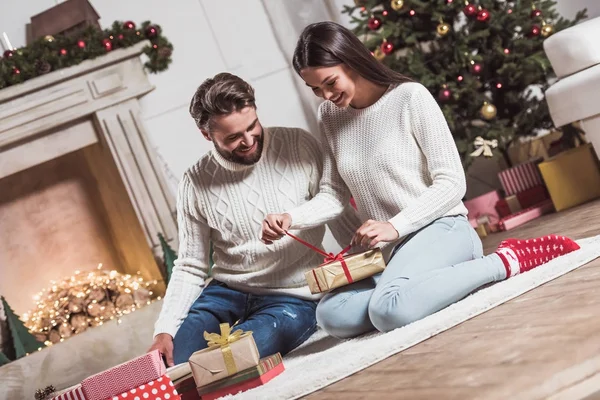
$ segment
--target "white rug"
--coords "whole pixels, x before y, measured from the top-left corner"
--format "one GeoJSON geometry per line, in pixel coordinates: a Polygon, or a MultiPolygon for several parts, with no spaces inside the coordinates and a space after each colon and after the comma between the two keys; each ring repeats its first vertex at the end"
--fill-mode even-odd
{"type": "Polygon", "coordinates": [[[307,395],[353,374],[480,314],[590,262],[600,256],[600,236],[579,240],[580,250],[554,260],[533,270],[482,290],[449,307],[415,323],[385,334],[376,333],[367,335],[351,340],[341,341],[326,335],[320,330],[303,345],[287,356],[284,360],[286,371],[264,386],[233,396],[227,396],[226,399],[270,399],[294,399],[307,395]]]}

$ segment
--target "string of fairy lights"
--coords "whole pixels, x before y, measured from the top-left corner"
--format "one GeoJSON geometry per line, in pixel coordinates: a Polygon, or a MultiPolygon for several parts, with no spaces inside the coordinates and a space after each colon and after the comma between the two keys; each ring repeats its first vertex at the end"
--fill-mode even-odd
{"type": "Polygon", "coordinates": [[[38,340],[48,346],[62,341],[91,327],[99,326],[110,320],[117,319],[117,323],[121,323],[121,317],[162,298],[153,291],[157,281],[146,281],[139,273],[136,275],[122,274],[114,270],[104,270],[101,263],[96,270],[88,272],[75,271],[73,275],[59,281],[51,281],[49,287],[39,292],[34,298],[36,305],[34,309],[28,313],[22,315],[22,319],[25,325],[38,340]]]}

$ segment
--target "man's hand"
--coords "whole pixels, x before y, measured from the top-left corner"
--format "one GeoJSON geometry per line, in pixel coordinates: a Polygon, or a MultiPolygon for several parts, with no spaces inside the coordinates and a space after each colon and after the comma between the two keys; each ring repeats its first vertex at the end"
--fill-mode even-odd
{"type": "Polygon", "coordinates": [[[269,214],[263,222],[262,227],[262,235],[261,240],[266,244],[272,244],[274,240],[277,240],[284,236],[291,225],[292,221],[290,215],[286,213],[282,214],[269,214]]]}
{"type": "Polygon", "coordinates": [[[154,350],[158,350],[165,356],[168,367],[174,366],[173,353],[173,339],[171,335],[166,333],[162,333],[155,336],[153,343],[148,352],[150,352],[154,350]]]}
{"type": "Polygon", "coordinates": [[[353,238],[352,243],[354,245],[358,245],[364,248],[374,248],[379,242],[391,242],[396,240],[400,237],[398,233],[391,223],[378,221],[368,220],[357,230],[353,238]]]}

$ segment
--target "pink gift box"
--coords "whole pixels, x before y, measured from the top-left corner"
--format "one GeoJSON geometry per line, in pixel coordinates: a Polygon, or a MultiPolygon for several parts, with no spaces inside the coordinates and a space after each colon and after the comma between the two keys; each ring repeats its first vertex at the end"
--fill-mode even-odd
{"type": "Polygon", "coordinates": [[[85,396],[82,388],[81,385],[77,385],[74,387],[70,388],[65,391],[54,397],[52,397],[52,400],[87,400],[85,396]]]}
{"type": "Polygon", "coordinates": [[[545,214],[547,214],[554,211],[554,206],[551,200],[547,200],[537,205],[511,215],[500,220],[499,226],[501,230],[509,230],[522,225],[545,214]]]}
{"type": "Polygon", "coordinates": [[[466,201],[465,200],[464,204],[468,211],[468,217],[469,221],[474,228],[476,228],[478,224],[478,220],[482,217],[488,217],[490,225],[494,225],[498,223],[500,218],[496,210],[496,204],[500,199],[499,191],[492,191],[487,193],[466,201]]]}
{"type": "Polygon", "coordinates": [[[532,162],[528,162],[502,171],[498,174],[501,183],[505,192],[506,196],[511,196],[537,186],[543,186],[544,182],[542,178],[536,163],[532,162]]]}
{"type": "Polygon", "coordinates": [[[103,400],[130,390],[159,378],[165,374],[166,370],[159,351],[156,350],[134,359],[92,376],[83,380],[81,384],[87,400],[103,400]]]}

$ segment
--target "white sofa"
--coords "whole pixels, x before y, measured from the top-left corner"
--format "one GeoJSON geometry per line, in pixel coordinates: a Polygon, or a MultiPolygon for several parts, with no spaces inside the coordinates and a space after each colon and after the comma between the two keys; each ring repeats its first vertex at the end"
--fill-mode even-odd
{"type": "Polygon", "coordinates": [[[582,129],[585,131],[587,140],[594,146],[596,153],[600,154],[600,18],[594,18],[554,34],[544,41],[544,49],[558,78],[557,82],[548,89],[545,94],[551,116],[556,127],[560,127],[570,123],[580,121],[582,129]]]}

